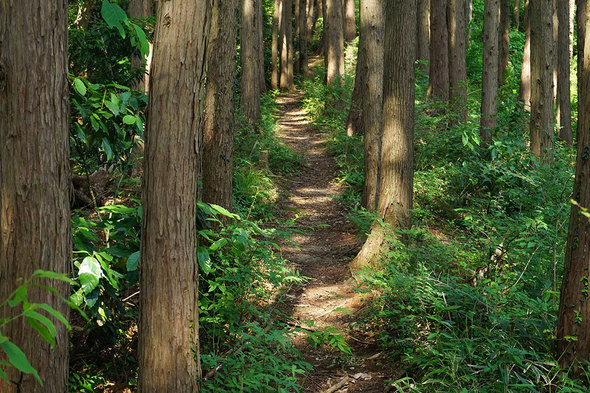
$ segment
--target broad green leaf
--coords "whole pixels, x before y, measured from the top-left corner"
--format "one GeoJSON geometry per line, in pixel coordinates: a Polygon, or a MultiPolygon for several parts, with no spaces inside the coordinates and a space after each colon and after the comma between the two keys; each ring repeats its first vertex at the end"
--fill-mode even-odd
{"type": "Polygon", "coordinates": [[[50,306],[47,304],[43,303],[36,305],[40,308],[44,310],[58,320],[65,325],[69,331],[71,327],[69,323],[62,313],[61,313],[50,306]]]}
{"type": "Polygon", "coordinates": [[[214,242],[209,248],[211,251],[215,251],[222,247],[228,243],[228,241],[225,237],[214,242]]]}
{"type": "Polygon", "coordinates": [[[135,29],[134,30],[137,36],[138,41],[139,41],[137,46],[141,53],[144,58],[148,56],[149,54],[149,44],[147,38],[143,29],[137,25],[131,22],[131,26],[135,29]]]}
{"type": "Polygon", "coordinates": [[[132,271],[136,271],[138,269],[138,265],[140,256],[140,252],[138,251],[129,256],[126,263],[127,270],[128,272],[132,271]]]}
{"type": "Polygon", "coordinates": [[[47,329],[53,338],[57,335],[57,330],[54,323],[48,318],[45,316],[37,312],[32,310],[29,310],[22,313],[25,317],[34,319],[43,324],[47,329]]]}
{"type": "Polygon", "coordinates": [[[114,155],[110,143],[107,138],[103,138],[102,143],[102,149],[105,153],[107,157],[107,160],[110,161],[113,159],[114,155]]]}
{"type": "Polygon", "coordinates": [[[37,372],[30,364],[26,356],[21,349],[10,341],[7,341],[0,344],[0,347],[3,349],[7,356],[9,361],[15,368],[24,373],[33,375],[41,386],[44,386],[37,372]]]}
{"type": "Polygon", "coordinates": [[[208,274],[213,271],[211,259],[208,251],[206,247],[199,246],[197,252],[197,257],[199,265],[204,274],[208,274]]]}
{"type": "Polygon", "coordinates": [[[87,91],[87,89],[84,83],[81,79],[77,78],[74,81],[74,88],[80,95],[85,96],[87,91]]]}
{"type": "Polygon", "coordinates": [[[104,103],[107,108],[116,116],[119,115],[119,104],[111,101],[105,101],[104,103]]]}
{"type": "Polygon", "coordinates": [[[74,305],[78,307],[81,306],[84,299],[83,293],[83,289],[81,288],[73,294],[71,295],[70,299],[74,305]]]}
{"type": "Polygon", "coordinates": [[[99,281],[102,276],[102,270],[98,261],[93,257],[86,257],[82,262],[80,266],[78,275],[84,292],[87,295],[95,289],[98,285],[99,281]]]}
{"type": "Polygon", "coordinates": [[[116,27],[119,31],[121,36],[125,39],[125,32],[123,28],[122,22],[127,21],[127,16],[125,12],[119,5],[112,3],[108,0],[103,0],[101,10],[101,14],[103,18],[107,24],[110,28],[116,27]]]}
{"type": "Polygon", "coordinates": [[[21,285],[14,291],[8,303],[10,307],[14,307],[20,303],[22,302],[26,302],[28,298],[27,297],[27,286],[23,285],[21,285]]]}
{"type": "Polygon", "coordinates": [[[56,342],[54,337],[48,329],[47,327],[46,327],[35,319],[30,317],[26,317],[26,319],[29,325],[34,329],[42,336],[44,340],[53,346],[55,346],[56,342]]]}
{"type": "Polygon", "coordinates": [[[239,218],[239,216],[230,212],[226,209],[220,206],[215,204],[211,204],[210,206],[217,212],[224,216],[232,218],[239,218]]]}
{"type": "Polygon", "coordinates": [[[97,116],[94,115],[90,117],[90,119],[91,125],[94,131],[98,131],[100,127],[100,126],[96,118],[97,116]]]}
{"type": "Polygon", "coordinates": [[[135,124],[136,120],[136,117],[132,115],[125,115],[123,119],[123,122],[128,125],[130,125],[135,124]]]}

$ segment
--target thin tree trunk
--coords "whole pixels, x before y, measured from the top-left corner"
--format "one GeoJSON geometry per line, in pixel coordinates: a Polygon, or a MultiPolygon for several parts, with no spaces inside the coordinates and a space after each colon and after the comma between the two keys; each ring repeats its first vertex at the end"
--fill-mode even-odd
{"type": "MultiPolygon", "coordinates": [[[[421,60],[426,62],[430,62],[430,0],[417,0],[417,5],[417,60],[421,60]]],[[[427,75],[429,67],[428,64],[423,64],[421,67],[423,73],[427,75]]]]}
{"type": "Polygon", "coordinates": [[[447,9],[449,44],[449,76],[450,100],[456,114],[458,122],[467,122],[467,91],[466,56],[465,17],[464,12],[465,8],[462,0],[448,0],[448,11],[447,9]]]}
{"type": "Polygon", "coordinates": [[[467,28],[466,39],[467,44],[470,48],[471,44],[471,25],[473,14],[473,0],[467,0],[465,4],[466,4],[466,24],[467,28]]]}
{"type": "Polygon", "coordinates": [[[344,23],[344,39],[345,43],[349,43],[353,41],[356,36],[355,1],[353,0],[343,0],[343,7],[344,15],[343,19],[344,23]]]}
{"type": "Polygon", "coordinates": [[[236,53],[237,23],[237,3],[220,0],[211,0],[211,25],[208,40],[208,48],[215,48],[207,53],[207,90],[203,136],[203,168],[202,172],[203,192],[203,201],[219,205],[229,210],[232,210],[233,146],[234,112],[234,101],[233,86],[236,69],[235,57],[236,53]]]}
{"type": "Polygon", "coordinates": [[[271,88],[276,91],[279,87],[280,69],[279,61],[280,57],[280,48],[282,40],[281,35],[280,22],[282,11],[283,0],[274,0],[273,23],[273,30],[271,56],[272,69],[271,80],[271,88]]]}
{"type": "Polygon", "coordinates": [[[554,126],[554,104],[552,65],[554,56],[553,35],[553,0],[530,1],[531,47],[531,109],[530,130],[531,150],[538,157],[550,159],[553,151],[554,126]]]}
{"type": "MultiPolygon", "coordinates": [[[[68,275],[71,262],[71,239],[69,193],[71,184],[69,160],[69,118],[67,41],[68,3],[64,1],[25,0],[18,2],[3,2],[0,6],[0,139],[0,224],[2,231],[0,243],[0,298],[3,302],[22,283],[19,278],[29,279],[35,270],[42,269],[68,275]]],[[[55,348],[47,342],[21,317],[2,328],[2,334],[22,350],[45,384],[41,387],[31,374],[22,374],[14,368],[2,366],[10,382],[0,381],[0,391],[4,393],[62,393],[68,390],[68,334],[64,325],[47,315],[56,325],[55,348]]],[[[52,287],[56,293],[36,287],[29,287],[27,294],[30,302],[47,303],[68,318],[69,308],[59,297],[69,298],[69,285],[62,282],[45,280],[34,283],[52,287]]],[[[0,318],[14,317],[11,307],[2,307],[0,311],[0,318]]],[[[6,360],[3,352],[0,360],[6,360]]]]}
{"type": "Polygon", "coordinates": [[[530,55],[531,57],[530,38],[531,29],[530,22],[530,9],[529,0],[525,0],[525,13],[524,17],[525,35],[525,41],[524,45],[522,66],[519,97],[523,103],[524,110],[530,111],[531,87],[531,70],[530,55]]]}
{"type": "Polygon", "coordinates": [[[299,47],[298,70],[299,74],[304,75],[308,72],[307,36],[307,9],[305,0],[300,0],[299,9],[299,16],[298,20],[299,30],[299,47]]]}
{"type": "Polygon", "coordinates": [[[280,78],[279,85],[282,90],[289,90],[294,87],[293,58],[293,39],[292,6],[292,0],[282,0],[283,3],[280,26],[281,34],[281,47],[280,78]]]}
{"type": "Polygon", "coordinates": [[[569,34],[570,28],[569,24],[570,18],[570,1],[558,1],[558,34],[557,55],[558,59],[557,102],[557,124],[559,128],[559,137],[569,145],[573,145],[573,137],[571,121],[570,82],[570,49],[569,34]]]}
{"type": "Polygon", "coordinates": [[[581,61],[581,68],[578,69],[579,115],[577,133],[577,156],[573,198],[580,206],[572,206],[571,210],[564,265],[564,275],[561,290],[557,335],[559,361],[562,368],[571,370],[571,375],[576,375],[582,371],[581,367],[585,367],[584,362],[590,360],[590,303],[588,299],[588,270],[590,270],[590,234],[588,217],[583,216],[581,208],[590,208],[590,170],[589,166],[590,126],[590,59],[587,55],[590,51],[590,9],[585,1],[577,1],[578,22],[584,22],[578,24],[578,56],[581,61]],[[580,47],[580,37],[584,44],[580,47]]]}
{"type": "Polygon", "coordinates": [[[514,0],[513,13],[513,24],[516,30],[520,30],[520,14],[521,0],[514,0]]]}
{"type": "Polygon", "coordinates": [[[499,58],[498,81],[498,87],[502,86],[505,79],[507,66],[509,62],[510,40],[510,0],[500,0],[500,19],[499,42],[499,58]]]}
{"type": "MultiPolygon", "coordinates": [[[[149,70],[151,59],[150,55],[146,60],[140,55],[133,55],[131,61],[131,65],[132,69],[141,69],[144,73],[143,77],[139,79],[134,87],[136,90],[148,91],[149,83],[149,70]]],[[[151,0],[129,0],[128,12],[129,16],[135,18],[145,18],[153,15],[152,2],[151,0]]],[[[153,48],[153,46],[150,42],[149,47],[149,51],[151,55],[153,48]]]]}
{"type": "Polygon", "coordinates": [[[497,104],[498,82],[498,57],[499,53],[498,42],[500,10],[499,0],[485,0],[484,4],[483,57],[482,94],[481,112],[480,133],[481,139],[486,143],[491,142],[492,134],[497,124],[497,104]]]}
{"type": "Polygon", "coordinates": [[[318,5],[320,0],[307,0],[307,9],[306,13],[307,17],[307,29],[306,27],[307,35],[307,42],[311,41],[313,34],[315,30],[317,20],[319,12],[318,11],[318,5]]]}
{"type": "Polygon", "coordinates": [[[242,67],[241,80],[241,108],[247,119],[250,124],[256,126],[259,122],[261,117],[260,106],[260,97],[259,58],[258,49],[256,45],[258,34],[256,27],[256,4],[255,0],[241,0],[241,21],[240,25],[241,47],[241,63],[242,67]]]}
{"type": "Polygon", "coordinates": [[[258,34],[257,39],[258,55],[259,55],[258,59],[259,85],[261,95],[267,91],[266,84],[264,61],[264,38],[263,40],[264,17],[262,3],[263,0],[256,0],[256,8],[257,12],[256,17],[256,29],[258,34]]]}
{"type": "Polygon", "coordinates": [[[160,1],[157,14],[168,16],[158,19],[154,40],[154,53],[145,139],[141,257],[140,274],[140,319],[138,353],[139,376],[138,387],[142,393],[194,393],[200,390],[198,383],[201,376],[198,333],[198,277],[196,251],[197,230],[196,225],[197,169],[200,148],[201,110],[204,99],[205,62],[207,27],[207,2],[184,2],[160,1]]]}
{"type": "Polygon", "coordinates": [[[379,260],[386,246],[385,241],[385,231],[392,229],[406,229],[410,227],[410,212],[412,208],[413,190],[413,141],[414,119],[414,64],[416,44],[416,0],[391,0],[386,3],[385,44],[384,76],[383,93],[383,128],[380,159],[381,165],[379,181],[378,214],[388,226],[386,228],[376,221],[366,242],[352,264],[352,268],[360,268],[379,260]]]}
{"type": "Polygon", "coordinates": [[[344,73],[344,40],[342,26],[342,5],[341,0],[325,0],[326,6],[325,32],[327,39],[327,84],[329,85],[343,77],[344,73]]]}
{"type": "Polygon", "coordinates": [[[380,150],[382,131],[382,125],[384,70],[384,25],[385,19],[383,15],[385,10],[380,0],[362,0],[360,4],[361,8],[360,20],[362,52],[365,59],[362,65],[363,69],[356,71],[364,74],[359,78],[361,95],[359,105],[362,114],[359,128],[364,132],[364,155],[365,177],[362,196],[362,203],[365,208],[372,212],[376,211],[377,205],[377,196],[379,192],[379,172],[380,150]]]}
{"type": "Polygon", "coordinates": [[[431,28],[430,57],[430,80],[427,94],[429,98],[438,101],[447,101],[449,97],[449,70],[448,47],[448,36],[447,19],[446,15],[447,11],[447,0],[431,0],[430,24],[431,28]]]}

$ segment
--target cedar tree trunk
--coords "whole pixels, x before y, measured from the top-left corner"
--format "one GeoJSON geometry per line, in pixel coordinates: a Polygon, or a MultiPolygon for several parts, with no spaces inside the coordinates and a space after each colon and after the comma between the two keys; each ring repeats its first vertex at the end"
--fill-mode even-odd
{"type": "Polygon", "coordinates": [[[570,45],[569,41],[570,21],[570,1],[558,1],[558,34],[557,55],[558,59],[557,100],[557,124],[559,128],[559,138],[571,146],[573,141],[571,118],[570,73],[570,45]]]}
{"type": "Polygon", "coordinates": [[[447,13],[448,23],[449,47],[449,80],[450,100],[456,114],[459,122],[467,122],[467,89],[466,83],[467,79],[466,70],[466,48],[465,25],[465,8],[462,0],[448,0],[448,9],[447,13]]]}
{"type": "Polygon", "coordinates": [[[427,94],[430,99],[441,101],[447,101],[449,97],[449,70],[448,47],[448,36],[447,19],[446,15],[447,11],[447,0],[430,0],[430,24],[431,28],[430,43],[430,80],[427,94]]]}
{"type": "Polygon", "coordinates": [[[256,21],[256,0],[241,0],[241,21],[240,25],[241,45],[241,62],[242,68],[240,84],[241,86],[241,108],[246,117],[251,125],[257,126],[261,118],[260,101],[259,55],[257,46],[258,36],[256,21]]]}
{"type": "Polygon", "coordinates": [[[496,128],[497,118],[498,68],[499,61],[498,60],[499,51],[498,44],[499,23],[500,11],[499,0],[485,0],[484,5],[483,50],[482,98],[481,109],[480,136],[485,143],[491,142],[492,132],[496,128]]]}

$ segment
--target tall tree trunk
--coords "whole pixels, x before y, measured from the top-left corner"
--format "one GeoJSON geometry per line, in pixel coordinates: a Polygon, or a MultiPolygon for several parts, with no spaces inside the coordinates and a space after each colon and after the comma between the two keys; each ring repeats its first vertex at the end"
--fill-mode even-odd
{"type": "Polygon", "coordinates": [[[205,113],[203,136],[203,171],[202,175],[203,189],[203,201],[219,205],[229,210],[232,208],[233,149],[234,103],[233,87],[236,69],[235,55],[236,51],[237,25],[237,3],[220,0],[211,0],[211,24],[207,47],[215,49],[207,52],[207,85],[205,113]]]}
{"type": "Polygon", "coordinates": [[[571,121],[570,82],[570,43],[569,35],[570,27],[569,23],[570,19],[570,1],[558,1],[558,34],[557,55],[558,59],[557,102],[557,124],[559,128],[559,137],[569,145],[573,145],[573,137],[571,121]]]}
{"type": "Polygon", "coordinates": [[[282,0],[283,4],[280,25],[281,36],[280,63],[280,76],[279,85],[282,90],[289,90],[294,87],[293,60],[293,29],[292,0],[282,0]]]}
{"type": "Polygon", "coordinates": [[[380,258],[385,246],[385,233],[393,228],[402,229],[409,228],[413,193],[413,141],[414,119],[414,64],[416,44],[416,0],[390,0],[386,4],[384,79],[383,88],[383,128],[381,142],[379,192],[377,213],[387,225],[386,228],[377,222],[374,223],[368,238],[352,264],[355,269],[376,261],[380,258]]]}
{"type": "Polygon", "coordinates": [[[520,30],[520,14],[521,0],[514,0],[513,13],[513,24],[516,30],[520,30]]]}
{"type": "Polygon", "coordinates": [[[531,47],[531,109],[530,130],[531,150],[537,156],[549,159],[553,151],[554,128],[554,105],[552,65],[554,56],[553,33],[553,0],[530,1],[531,47]]]}
{"type": "Polygon", "coordinates": [[[271,78],[271,88],[276,91],[279,87],[280,69],[279,58],[280,60],[280,49],[282,40],[281,37],[280,21],[282,12],[283,0],[274,0],[273,23],[273,30],[271,54],[272,71],[271,78]]]}
{"type": "Polygon", "coordinates": [[[241,108],[246,117],[251,125],[257,126],[261,118],[260,103],[260,97],[259,56],[258,49],[256,45],[258,35],[256,21],[256,4],[255,0],[241,0],[241,21],[240,25],[241,49],[241,63],[242,67],[241,78],[241,108]]]}
{"type": "Polygon", "coordinates": [[[505,79],[505,75],[509,60],[510,42],[510,0],[500,0],[500,19],[499,42],[499,58],[498,81],[498,86],[501,87],[505,79]]]}
{"type": "Polygon", "coordinates": [[[344,35],[344,40],[347,44],[351,42],[356,38],[356,31],[355,0],[343,0],[343,7],[344,15],[343,19],[344,35]]]}
{"type": "MultiPolygon", "coordinates": [[[[428,62],[430,59],[430,0],[417,0],[417,60],[420,60],[428,62]]],[[[428,65],[424,64],[421,68],[424,74],[428,74],[428,65]]]]}
{"type": "MultiPolygon", "coordinates": [[[[134,69],[140,69],[144,71],[144,76],[140,79],[139,79],[134,88],[138,90],[147,91],[149,86],[149,71],[151,59],[150,55],[146,60],[140,55],[133,55],[131,61],[131,67],[134,69]]],[[[145,18],[153,15],[152,2],[151,0],[129,0],[128,12],[129,16],[135,18],[145,18]]],[[[149,47],[149,51],[151,55],[153,48],[153,46],[150,42],[149,47]]]]}
{"type": "Polygon", "coordinates": [[[364,132],[364,155],[365,177],[362,196],[362,203],[364,207],[373,212],[377,207],[377,199],[379,183],[379,168],[382,125],[384,70],[384,25],[385,19],[383,15],[385,10],[380,0],[361,0],[360,7],[360,45],[362,45],[362,55],[364,59],[361,71],[357,68],[357,78],[359,78],[361,95],[359,105],[362,114],[359,128],[364,132]]]}
{"type": "Polygon", "coordinates": [[[498,57],[499,53],[498,42],[500,11],[499,0],[485,0],[484,5],[483,49],[482,99],[481,108],[480,135],[482,140],[486,143],[491,142],[492,134],[497,124],[497,104],[498,82],[498,57]]]}
{"type": "MultiPolygon", "coordinates": [[[[21,283],[19,278],[29,278],[38,268],[68,275],[71,262],[71,239],[69,193],[71,183],[69,160],[69,109],[67,73],[67,31],[68,1],[24,0],[20,2],[3,2],[0,6],[0,138],[0,225],[2,234],[0,242],[0,298],[3,302],[21,283]]],[[[49,316],[56,325],[55,348],[46,342],[22,317],[3,327],[2,334],[23,350],[45,385],[40,386],[31,374],[22,374],[14,368],[4,368],[11,383],[0,380],[0,391],[4,393],[31,392],[63,393],[68,389],[68,334],[64,325],[49,316]]],[[[69,284],[45,280],[37,283],[55,288],[56,293],[34,287],[29,287],[28,296],[31,302],[46,303],[68,317],[68,307],[59,297],[69,298],[69,284]]],[[[0,309],[0,319],[15,316],[8,306],[0,309]]],[[[0,360],[6,360],[2,352],[0,360]]]]}
{"type": "Polygon", "coordinates": [[[471,44],[471,24],[473,16],[473,0],[467,0],[465,4],[466,4],[466,12],[465,10],[466,17],[466,21],[467,29],[466,38],[467,44],[470,48],[471,44]]]}
{"type": "Polygon", "coordinates": [[[583,46],[578,41],[578,56],[581,61],[581,68],[578,69],[579,115],[577,133],[577,150],[576,173],[573,198],[580,205],[572,206],[571,210],[564,265],[564,275],[561,290],[557,335],[558,345],[558,352],[560,364],[564,369],[572,369],[574,375],[580,372],[584,362],[590,360],[590,303],[588,299],[588,270],[590,270],[590,231],[588,217],[583,216],[581,208],[590,208],[590,170],[589,166],[590,126],[590,59],[587,55],[590,51],[590,8],[585,1],[577,1],[578,21],[583,23],[578,24],[578,38],[582,38],[583,46]]]}
{"type": "Polygon", "coordinates": [[[531,86],[531,70],[530,55],[531,57],[530,38],[531,29],[530,20],[530,7],[529,0],[525,0],[524,18],[525,34],[525,40],[523,54],[519,97],[523,103],[524,109],[530,112],[531,86]]]}
{"type": "Polygon", "coordinates": [[[307,8],[305,0],[300,0],[299,7],[299,16],[298,21],[299,29],[299,50],[298,67],[298,71],[301,75],[305,75],[308,70],[308,61],[307,44],[308,40],[307,27],[307,8]]]}
{"type": "Polygon", "coordinates": [[[331,84],[335,81],[340,79],[344,74],[344,44],[342,16],[342,5],[341,0],[325,0],[326,6],[325,30],[327,47],[327,85],[331,84]]]}
{"type": "Polygon", "coordinates": [[[430,45],[430,80],[427,94],[430,99],[441,101],[447,101],[449,97],[449,70],[448,47],[448,36],[447,19],[446,15],[447,11],[447,0],[431,0],[430,24],[431,28],[430,45]]]}
{"type": "Polygon", "coordinates": [[[264,54],[264,40],[263,36],[264,20],[264,16],[262,4],[263,0],[256,0],[256,14],[257,38],[258,56],[259,54],[258,61],[259,82],[260,90],[261,94],[266,92],[266,86],[264,54]]]}
{"type": "Polygon", "coordinates": [[[196,230],[197,165],[199,159],[204,83],[207,25],[207,2],[159,1],[157,15],[166,15],[158,20],[154,40],[154,53],[145,139],[141,257],[140,274],[140,319],[138,353],[139,376],[138,381],[139,392],[147,393],[194,393],[200,390],[198,382],[201,376],[198,335],[198,277],[196,251],[196,230]]]}
{"type": "Polygon", "coordinates": [[[467,122],[467,95],[466,52],[465,23],[465,8],[462,0],[448,0],[448,11],[447,9],[449,44],[449,76],[450,100],[457,115],[458,122],[467,122]]]}
{"type": "Polygon", "coordinates": [[[306,0],[307,6],[306,15],[307,21],[307,25],[306,29],[307,33],[307,43],[312,39],[314,33],[319,12],[319,0],[306,0]]]}

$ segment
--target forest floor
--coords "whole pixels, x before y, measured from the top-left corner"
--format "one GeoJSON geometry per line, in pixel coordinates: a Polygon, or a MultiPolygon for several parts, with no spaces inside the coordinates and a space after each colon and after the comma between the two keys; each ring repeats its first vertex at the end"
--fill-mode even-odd
{"type": "Polygon", "coordinates": [[[306,340],[303,333],[295,337],[295,344],[301,351],[305,360],[313,365],[313,371],[306,375],[302,381],[305,392],[387,392],[385,380],[393,377],[392,372],[387,365],[386,356],[380,352],[374,338],[358,328],[359,315],[367,304],[355,290],[356,286],[348,265],[362,245],[357,234],[356,226],[347,218],[346,207],[336,198],[344,192],[344,187],[335,180],[337,167],[333,159],[326,151],[326,134],[314,128],[308,121],[300,103],[301,93],[297,91],[278,97],[280,130],[278,135],[286,145],[303,156],[304,163],[301,171],[287,176],[281,180],[281,191],[280,210],[284,216],[279,219],[293,221],[291,240],[294,244],[283,244],[281,250],[283,256],[292,262],[302,275],[309,278],[306,284],[292,289],[286,296],[285,310],[301,327],[307,327],[308,321],[313,321],[312,330],[333,327],[341,333],[352,350],[351,356],[336,350],[312,347],[306,340]]]}

